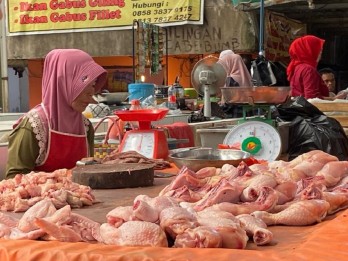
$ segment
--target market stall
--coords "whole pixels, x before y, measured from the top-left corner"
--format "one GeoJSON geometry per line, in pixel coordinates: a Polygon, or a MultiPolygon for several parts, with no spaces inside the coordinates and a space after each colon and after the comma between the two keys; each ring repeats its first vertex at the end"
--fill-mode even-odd
{"type": "MultiPolygon", "coordinates": [[[[100,260],[200,260],[231,260],[236,257],[240,260],[254,260],[258,258],[262,260],[347,260],[348,256],[346,249],[348,245],[347,235],[348,231],[348,210],[330,216],[320,223],[312,226],[297,227],[281,226],[273,226],[269,228],[274,234],[274,238],[270,245],[262,246],[257,246],[253,243],[249,242],[246,248],[242,250],[228,249],[210,249],[139,247],[124,247],[100,244],[82,243],[66,243],[54,241],[20,240],[0,240],[0,260],[100,260]]],[[[142,194],[146,194],[150,196],[156,196],[173,178],[155,178],[154,186],[144,188],[96,190],[94,195],[102,202],[89,207],[73,210],[73,212],[79,213],[99,222],[105,222],[105,214],[116,206],[123,206],[131,204],[135,196],[142,194]]],[[[166,170],[168,172],[176,172],[174,168],[166,170]]]]}

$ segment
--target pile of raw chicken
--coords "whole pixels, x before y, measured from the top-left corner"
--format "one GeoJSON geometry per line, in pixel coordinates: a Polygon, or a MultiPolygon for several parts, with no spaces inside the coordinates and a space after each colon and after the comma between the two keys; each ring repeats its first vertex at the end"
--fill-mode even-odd
{"type": "Polygon", "coordinates": [[[77,208],[95,203],[95,198],[90,187],[82,185],[72,182],[71,171],[66,169],[60,169],[51,173],[43,172],[32,172],[26,175],[18,174],[13,179],[2,180],[0,183],[0,210],[4,211],[23,212],[29,209],[29,208],[45,198],[50,198],[56,208],[61,208],[68,204],[73,208],[77,208]]]}
{"type": "Polygon", "coordinates": [[[80,215],[73,213],[69,204],[57,210],[53,202],[47,198],[35,204],[18,220],[3,213],[0,216],[0,237],[11,239],[25,238],[74,242],[80,241],[93,242],[123,246],[146,246],[206,248],[227,248],[244,249],[250,239],[257,245],[265,245],[272,241],[273,235],[267,226],[274,225],[303,226],[314,224],[321,221],[327,216],[348,207],[348,161],[339,161],[335,156],[316,150],[304,154],[289,162],[279,161],[248,166],[243,162],[236,167],[226,164],[220,168],[208,167],[193,173],[188,167],[183,167],[175,179],[154,198],[144,195],[137,195],[132,206],[117,207],[106,214],[106,223],[100,224],[80,215]]]}

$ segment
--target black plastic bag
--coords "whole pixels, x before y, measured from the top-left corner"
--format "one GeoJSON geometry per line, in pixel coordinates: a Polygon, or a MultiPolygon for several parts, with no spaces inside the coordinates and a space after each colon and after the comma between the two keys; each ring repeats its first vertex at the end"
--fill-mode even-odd
{"type": "Polygon", "coordinates": [[[318,115],[323,115],[325,114],[316,107],[305,99],[304,97],[300,96],[288,100],[284,103],[276,106],[276,109],[274,113],[274,118],[278,117],[283,120],[286,121],[291,121],[297,117],[297,116],[301,116],[305,118],[311,118],[318,115]]]}
{"type": "Polygon", "coordinates": [[[269,61],[273,73],[276,79],[276,83],[271,86],[289,86],[289,81],[287,80],[286,67],[285,67],[281,64],[278,62],[273,62],[269,61]]]}
{"type": "Polygon", "coordinates": [[[289,129],[289,149],[288,151],[289,161],[304,153],[314,150],[321,150],[335,156],[340,160],[348,160],[348,139],[341,125],[336,119],[328,117],[324,115],[317,115],[311,118],[305,118],[301,116],[297,116],[291,123],[289,129]]]}
{"type": "Polygon", "coordinates": [[[252,61],[251,70],[253,85],[256,86],[268,86],[274,84],[272,80],[271,74],[269,68],[268,62],[263,56],[259,56],[257,59],[252,61]]]}
{"type": "Polygon", "coordinates": [[[293,98],[282,104],[276,106],[276,108],[272,113],[272,118],[276,118],[284,121],[291,122],[289,129],[288,158],[291,160],[304,153],[314,150],[321,150],[337,157],[341,160],[348,160],[348,139],[340,123],[335,119],[327,116],[321,111],[302,96],[293,98]]]}
{"type": "Polygon", "coordinates": [[[288,83],[286,72],[286,68],[280,64],[276,62],[272,62],[268,60],[263,56],[258,56],[258,58],[252,61],[251,66],[251,74],[254,87],[255,86],[289,86],[289,81],[288,83]]]}

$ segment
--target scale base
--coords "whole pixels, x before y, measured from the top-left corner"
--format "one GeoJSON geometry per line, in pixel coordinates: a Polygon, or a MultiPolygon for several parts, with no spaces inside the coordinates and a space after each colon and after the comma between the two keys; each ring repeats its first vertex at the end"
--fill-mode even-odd
{"type": "Polygon", "coordinates": [[[164,130],[156,129],[149,130],[131,130],[126,132],[124,138],[123,138],[119,148],[119,152],[134,151],[139,153],[148,158],[159,159],[165,159],[169,156],[169,151],[168,147],[167,140],[164,130]]]}

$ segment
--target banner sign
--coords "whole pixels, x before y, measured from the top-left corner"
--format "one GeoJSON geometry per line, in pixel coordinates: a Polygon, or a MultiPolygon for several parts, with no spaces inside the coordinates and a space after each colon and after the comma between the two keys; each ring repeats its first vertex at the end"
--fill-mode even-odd
{"type": "Polygon", "coordinates": [[[298,21],[287,18],[283,15],[267,11],[266,10],[265,21],[265,26],[266,30],[265,37],[265,47],[266,55],[267,59],[274,61],[281,61],[286,63],[289,59],[289,52],[288,54],[289,47],[292,41],[297,38],[306,34],[306,25],[298,21]]]}
{"type": "Polygon", "coordinates": [[[187,24],[203,24],[203,16],[204,0],[147,0],[143,1],[137,0],[29,0],[25,1],[15,0],[7,0],[8,20],[8,31],[9,35],[33,34],[48,33],[62,33],[82,31],[98,31],[131,29],[133,21],[141,19],[143,22],[156,24],[162,26],[167,26],[187,24]]]}

